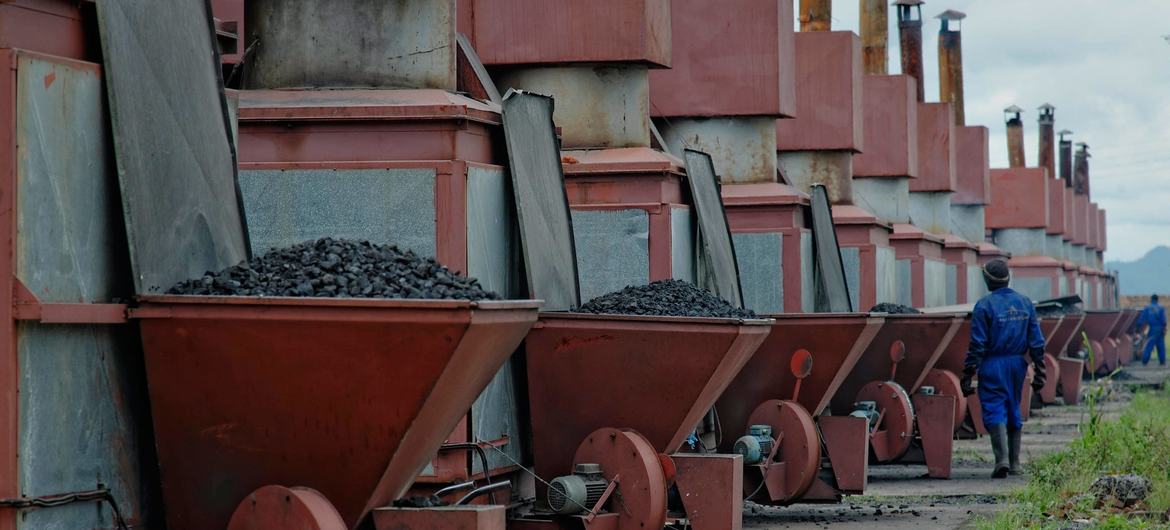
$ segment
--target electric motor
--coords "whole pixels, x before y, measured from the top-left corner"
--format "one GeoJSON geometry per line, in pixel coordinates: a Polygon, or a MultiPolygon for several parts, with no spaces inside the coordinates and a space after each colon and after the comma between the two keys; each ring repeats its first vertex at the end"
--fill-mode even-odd
{"type": "Polygon", "coordinates": [[[918,394],[931,396],[936,395],[936,391],[935,387],[931,386],[926,386],[924,385],[919,388],[918,394]]]}
{"type": "Polygon", "coordinates": [[[583,513],[589,511],[598,502],[608,485],[608,481],[603,477],[600,464],[590,463],[576,464],[573,475],[557,477],[551,481],[547,496],[548,505],[553,512],[562,515],[570,515],[583,513]]]}
{"type": "Polygon", "coordinates": [[[867,420],[870,429],[876,428],[876,423],[880,414],[877,409],[877,403],[874,401],[861,401],[856,403],[855,404],[855,408],[850,414],[851,417],[863,418],[867,420]]]}
{"type": "Polygon", "coordinates": [[[775,441],[772,437],[772,428],[768,425],[753,425],[749,427],[749,433],[736,441],[733,448],[734,452],[742,456],[745,465],[752,465],[761,463],[767,456],[771,454],[775,441]]]}

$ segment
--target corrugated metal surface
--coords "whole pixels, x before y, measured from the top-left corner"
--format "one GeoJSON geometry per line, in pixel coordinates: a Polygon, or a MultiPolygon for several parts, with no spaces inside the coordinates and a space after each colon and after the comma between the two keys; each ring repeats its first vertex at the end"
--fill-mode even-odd
{"type": "Polygon", "coordinates": [[[137,293],[165,290],[177,282],[238,263],[247,257],[247,237],[236,191],[234,155],[229,139],[229,126],[210,14],[206,0],[158,2],[150,0],[110,0],[97,3],[112,125],[137,293]]]}
{"type": "MultiPolygon", "coordinates": [[[[895,274],[895,250],[891,247],[878,247],[875,252],[876,274],[876,297],[877,303],[889,303],[896,302],[899,298],[898,292],[903,289],[909,289],[909,283],[903,283],[900,274],[895,274]]],[[[869,308],[859,308],[859,310],[866,310],[869,308]]]]}
{"type": "Polygon", "coordinates": [[[430,169],[372,169],[350,170],[321,169],[317,170],[252,170],[240,172],[240,189],[248,219],[253,253],[262,253],[271,248],[286,246],[321,237],[333,237],[359,239],[385,244],[395,244],[432,258],[436,253],[435,171],[430,169]]]}
{"type": "MultiPolygon", "coordinates": [[[[76,67],[23,56],[18,61],[17,173],[17,244],[15,274],[40,299],[47,302],[103,302],[133,294],[131,275],[105,118],[101,76],[97,68],[76,67]]],[[[133,328],[123,326],[43,325],[31,322],[18,324],[16,342],[19,370],[19,476],[22,495],[35,496],[94,489],[101,483],[108,487],[129,521],[152,525],[150,508],[156,501],[157,479],[139,340],[133,328]]],[[[110,509],[95,503],[80,503],[69,507],[28,511],[18,520],[21,528],[46,530],[113,527],[110,509]]]]}
{"type": "Polygon", "coordinates": [[[695,283],[695,252],[694,248],[695,236],[693,219],[690,207],[670,208],[671,222],[671,269],[673,278],[695,283]]]}
{"type": "Polygon", "coordinates": [[[848,248],[841,248],[841,257],[845,273],[845,277],[849,290],[850,301],[854,308],[861,310],[866,310],[869,308],[860,308],[861,276],[861,260],[860,253],[861,249],[856,247],[850,247],[848,248]]]}
{"type": "Polygon", "coordinates": [[[581,300],[585,301],[630,285],[643,285],[649,282],[649,261],[648,242],[649,220],[647,212],[643,210],[572,211],[573,228],[577,249],[577,264],[580,276],[581,300]]]}
{"type": "Polygon", "coordinates": [[[947,305],[947,268],[945,262],[936,260],[924,259],[925,307],[937,307],[947,305]]]}
{"type": "Polygon", "coordinates": [[[779,313],[784,311],[782,235],[778,233],[737,233],[732,236],[734,242],[741,282],[744,286],[744,306],[761,314],[779,313]]]}

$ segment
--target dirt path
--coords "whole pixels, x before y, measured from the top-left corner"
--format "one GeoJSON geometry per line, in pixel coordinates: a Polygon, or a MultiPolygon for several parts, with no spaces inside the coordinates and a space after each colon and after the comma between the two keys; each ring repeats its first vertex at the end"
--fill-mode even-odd
{"type": "MultiPolygon", "coordinates": [[[[990,516],[1002,508],[1003,495],[1026,482],[1025,477],[1012,477],[1002,480],[989,479],[990,465],[993,459],[990,444],[986,438],[955,441],[952,478],[948,480],[921,478],[926,472],[925,466],[872,466],[866,496],[847,497],[842,504],[830,505],[799,504],[784,508],[766,508],[751,504],[745,508],[743,528],[755,530],[818,528],[850,529],[899,528],[935,528],[950,529],[971,528],[977,515],[990,516]]],[[[1077,436],[1077,428],[1083,418],[1084,406],[1060,406],[1034,411],[1025,429],[1022,457],[1024,461],[1061,449],[1077,436]]],[[[1170,369],[1136,366],[1126,368],[1131,378],[1119,383],[1136,386],[1157,384],[1170,378],[1170,369]]],[[[1101,406],[1107,416],[1115,416],[1126,407],[1126,401],[1111,401],[1101,406]]]]}

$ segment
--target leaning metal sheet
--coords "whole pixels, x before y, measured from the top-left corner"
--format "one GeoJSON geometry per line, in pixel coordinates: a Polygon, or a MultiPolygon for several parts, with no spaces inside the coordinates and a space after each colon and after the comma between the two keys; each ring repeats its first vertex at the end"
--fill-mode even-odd
{"type": "Polygon", "coordinates": [[[562,311],[581,305],[572,224],[564,185],[559,148],[553,124],[553,98],[511,90],[504,97],[502,116],[521,236],[524,264],[531,296],[544,300],[543,311],[562,311]]]}
{"type": "Polygon", "coordinates": [[[813,226],[814,244],[816,248],[817,270],[826,299],[827,306],[818,310],[832,312],[849,312],[853,310],[841,255],[835,231],[827,191],[823,185],[813,185],[810,191],[813,226]]]}
{"type": "Polygon", "coordinates": [[[214,30],[206,0],[105,0],[97,4],[114,141],[136,291],[141,294],[165,290],[177,282],[238,263],[248,257],[247,236],[238,196],[228,114],[213,38],[214,30]]]}
{"type": "Polygon", "coordinates": [[[696,276],[699,285],[739,307],[743,307],[743,300],[733,243],[722,202],[711,157],[703,152],[687,149],[684,154],[688,182],[698,220],[697,240],[701,243],[696,248],[697,259],[696,276]]]}

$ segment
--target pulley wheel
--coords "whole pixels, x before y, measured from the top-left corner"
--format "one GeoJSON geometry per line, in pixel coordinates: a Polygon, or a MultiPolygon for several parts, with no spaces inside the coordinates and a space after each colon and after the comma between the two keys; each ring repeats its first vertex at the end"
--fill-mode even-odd
{"type": "Polygon", "coordinates": [[[665,525],[667,500],[666,481],[658,452],[636,431],[602,428],[590,434],[579,446],[575,454],[574,463],[600,463],[603,476],[611,482],[615,476],[620,475],[619,483],[610,499],[611,511],[619,514],[616,530],[640,530],[661,528],[665,525]]]}
{"type": "Polygon", "coordinates": [[[744,498],[758,491],[750,500],[766,504],[788,504],[796,500],[806,493],[815,480],[821,459],[821,448],[818,432],[812,417],[803,406],[794,401],[768,400],[756,407],[749,418],[748,425],[770,425],[774,438],[783,435],[772,464],[775,468],[771,472],[783,472],[783,481],[773,481],[774,486],[779,484],[779,492],[761,485],[765,479],[755,466],[747,466],[744,471],[744,498]]]}
{"type": "Polygon", "coordinates": [[[883,463],[894,461],[903,456],[910,447],[913,438],[914,414],[908,395],[904,389],[894,381],[874,381],[864,386],[857,395],[856,401],[876,401],[878,413],[883,413],[881,422],[871,433],[871,444],[877,461],[883,463]]]}
{"type": "Polygon", "coordinates": [[[347,530],[347,526],[333,505],[314,489],[299,487],[289,488],[281,486],[269,485],[256,490],[239,504],[233,514],[227,527],[228,530],[347,530]]]}
{"type": "Polygon", "coordinates": [[[967,399],[962,393],[960,380],[958,376],[949,370],[935,369],[931,369],[927,374],[921,385],[934,387],[936,395],[955,396],[955,426],[956,432],[960,427],[966,415],[967,405],[967,399]]]}

